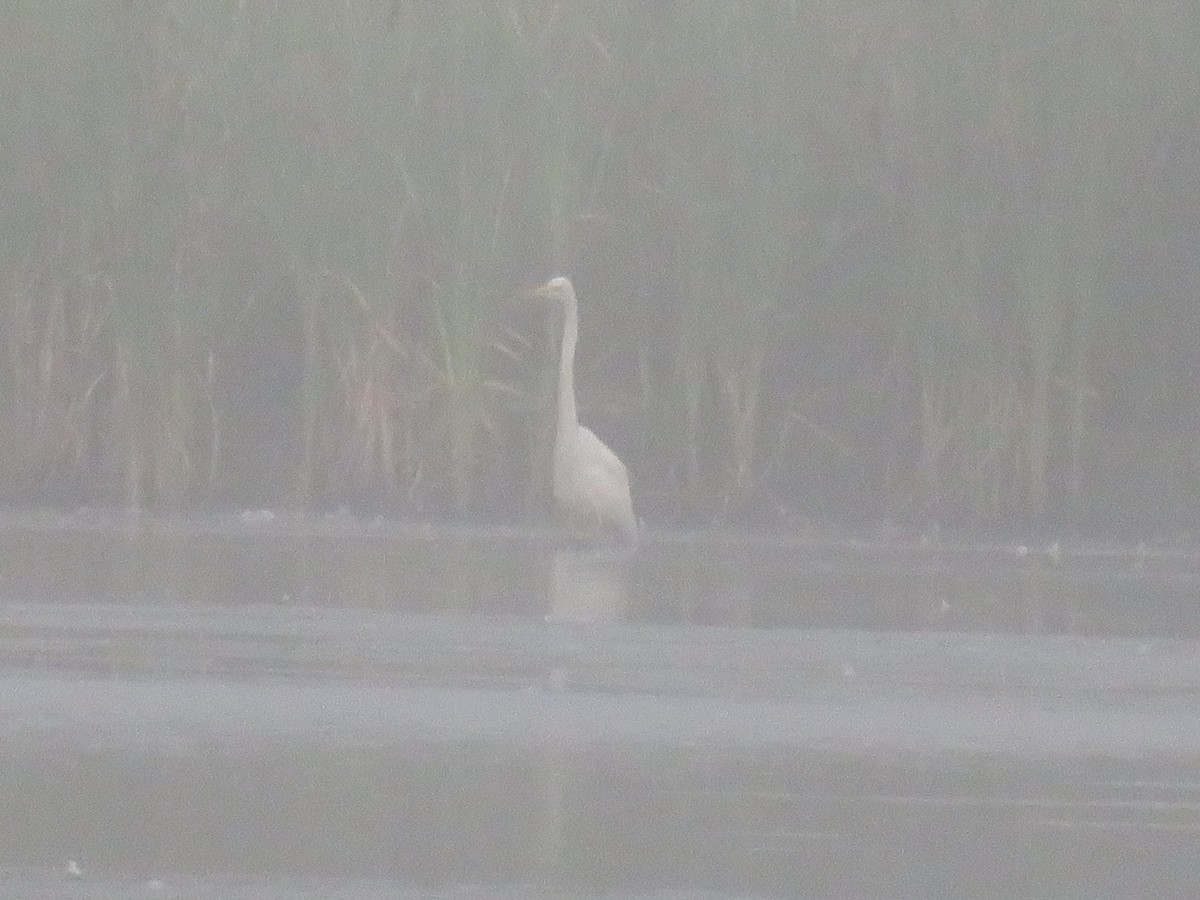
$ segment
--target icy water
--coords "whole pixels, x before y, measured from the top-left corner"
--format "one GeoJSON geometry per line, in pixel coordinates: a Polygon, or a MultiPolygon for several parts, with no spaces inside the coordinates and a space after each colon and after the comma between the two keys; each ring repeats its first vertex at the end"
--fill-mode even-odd
{"type": "Polygon", "coordinates": [[[23,514],[0,519],[0,896],[281,898],[1196,897],[1200,868],[1200,556],[1187,545],[982,544],[886,535],[797,540],[650,533],[635,554],[587,551],[544,533],[416,529],[342,519],[290,520],[264,514],[202,521],[124,520],[93,513],[70,516],[23,514]]]}

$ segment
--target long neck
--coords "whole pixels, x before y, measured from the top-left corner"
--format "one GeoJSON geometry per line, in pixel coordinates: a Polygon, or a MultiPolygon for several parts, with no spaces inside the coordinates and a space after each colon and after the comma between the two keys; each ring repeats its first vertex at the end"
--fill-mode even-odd
{"type": "Polygon", "coordinates": [[[558,393],[558,433],[561,445],[562,439],[573,435],[578,425],[573,377],[574,358],[578,334],[578,313],[576,298],[572,295],[564,302],[563,317],[563,334],[561,350],[558,393]]]}

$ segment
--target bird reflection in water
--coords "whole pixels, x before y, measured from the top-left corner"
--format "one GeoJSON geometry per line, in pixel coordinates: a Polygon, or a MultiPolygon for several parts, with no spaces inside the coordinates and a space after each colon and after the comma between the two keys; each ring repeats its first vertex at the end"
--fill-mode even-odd
{"type": "Polygon", "coordinates": [[[592,624],[612,624],[624,620],[629,606],[627,575],[628,551],[606,547],[594,547],[572,542],[555,548],[551,562],[547,621],[592,624]]]}

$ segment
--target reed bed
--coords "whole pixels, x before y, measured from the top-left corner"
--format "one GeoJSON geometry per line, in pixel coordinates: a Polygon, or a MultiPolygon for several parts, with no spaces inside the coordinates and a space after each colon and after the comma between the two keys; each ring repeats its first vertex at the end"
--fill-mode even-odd
{"type": "Polygon", "coordinates": [[[1197,333],[1198,110],[1200,21],[1182,0],[1134,7],[1111,0],[1006,4],[728,2],[717,4],[520,0],[146,4],[107,0],[38,4],[13,0],[0,7],[0,359],[0,495],[13,502],[110,503],[144,507],[367,504],[398,515],[511,518],[544,504],[554,334],[514,300],[535,279],[566,270],[582,294],[582,336],[577,364],[582,414],[628,462],[642,514],[653,520],[794,527],[808,517],[926,521],[1122,523],[1160,517],[1184,523],[1200,497],[1199,347],[1180,335],[1197,333]]]}

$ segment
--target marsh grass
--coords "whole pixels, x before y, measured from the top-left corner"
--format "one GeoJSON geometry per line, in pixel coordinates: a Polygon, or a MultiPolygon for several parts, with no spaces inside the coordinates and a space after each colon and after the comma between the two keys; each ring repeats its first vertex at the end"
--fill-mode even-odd
{"type": "Polygon", "coordinates": [[[1180,150],[1194,140],[1197,23],[1183,2],[1137,9],[1114,2],[919,5],[759,3],[685,4],[484,0],[461,4],[390,3],[188,4],[153,9],[101,0],[0,8],[0,194],[7,214],[0,226],[0,493],[13,497],[182,505],[249,497],[304,506],[362,500],[393,511],[464,517],[544,502],[550,428],[534,421],[555,387],[552,369],[529,342],[520,361],[496,352],[511,296],[541,276],[565,270],[582,286],[581,410],[621,452],[653,517],[783,523],[782,510],[930,518],[1038,519],[1105,506],[1094,471],[1129,465],[1153,482],[1156,427],[1167,470],[1189,441],[1187,378],[1198,353],[1172,335],[1172,318],[1199,282],[1184,258],[1199,163],[1180,150]],[[261,471],[244,465],[239,451],[265,455],[261,471]]]}
{"type": "Polygon", "coordinates": [[[409,423],[419,417],[415,408],[420,401],[413,388],[421,383],[413,369],[414,348],[406,335],[399,331],[395,320],[380,313],[354,283],[345,279],[338,294],[358,311],[356,327],[350,328],[337,361],[337,388],[327,392],[341,403],[327,418],[328,432],[324,435],[330,464],[328,489],[337,495],[365,497],[374,491],[397,492],[409,506],[415,506],[423,484],[422,453],[416,445],[409,423]]]}
{"type": "Polygon", "coordinates": [[[25,273],[22,279],[16,272],[5,290],[5,362],[3,406],[9,417],[9,445],[3,457],[8,483],[46,484],[65,472],[86,470],[92,441],[90,428],[100,387],[111,375],[98,357],[97,334],[101,316],[94,303],[86,302],[72,310],[61,286],[54,290],[52,302],[37,302],[37,296],[45,289],[35,273],[25,273]]]}

